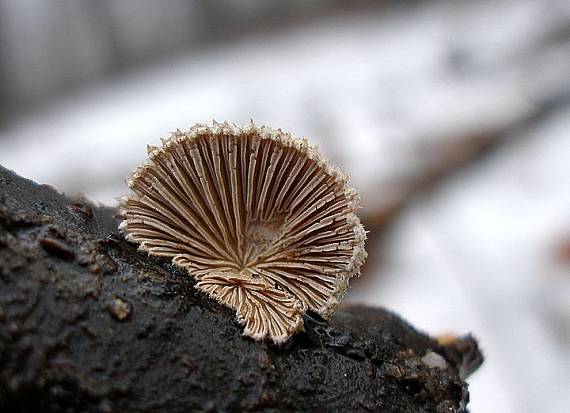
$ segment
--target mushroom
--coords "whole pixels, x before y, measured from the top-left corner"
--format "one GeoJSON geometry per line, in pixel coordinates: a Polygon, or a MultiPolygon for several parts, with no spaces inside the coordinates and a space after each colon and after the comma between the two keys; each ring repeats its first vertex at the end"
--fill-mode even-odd
{"type": "Polygon", "coordinates": [[[238,322],[244,325],[244,334],[257,340],[268,338],[277,344],[283,343],[294,333],[303,328],[303,314],[309,309],[328,319],[339,305],[351,277],[358,275],[367,254],[364,249],[366,234],[356,213],[360,203],[356,192],[347,186],[347,176],[321,156],[316,147],[287,133],[251,123],[242,127],[214,122],[212,128],[199,123],[186,132],[176,131],[158,147],[148,146],[149,162],[134,171],[127,183],[134,193],[120,200],[120,210],[124,219],[120,226],[128,240],[140,244],[139,249],[153,255],[171,258],[174,265],[184,269],[197,280],[196,287],[221,303],[235,310],[238,322]]]}

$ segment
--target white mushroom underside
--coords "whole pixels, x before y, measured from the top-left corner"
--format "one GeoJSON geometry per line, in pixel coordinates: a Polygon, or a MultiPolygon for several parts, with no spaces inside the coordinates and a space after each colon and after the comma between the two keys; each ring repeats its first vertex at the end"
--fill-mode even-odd
{"type": "Polygon", "coordinates": [[[306,141],[293,139],[289,135],[265,127],[257,128],[252,124],[245,128],[224,124],[211,128],[198,124],[187,133],[177,132],[163,142],[162,148],[149,148],[150,162],[134,172],[129,184],[134,194],[121,200],[121,211],[125,219],[121,226],[129,240],[140,243],[140,248],[154,255],[170,257],[176,265],[184,268],[197,279],[197,287],[237,312],[238,321],[245,325],[245,334],[256,339],[270,338],[277,343],[283,342],[293,333],[302,328],[302,315],[308,308],[328,318],[336,308],[348,285],[348,279],[358,273],[365,256],[364,247],[365,233],[355,212],[358,207],[357,195],[346,186],[347,177],[325,161],[306,141]]]}

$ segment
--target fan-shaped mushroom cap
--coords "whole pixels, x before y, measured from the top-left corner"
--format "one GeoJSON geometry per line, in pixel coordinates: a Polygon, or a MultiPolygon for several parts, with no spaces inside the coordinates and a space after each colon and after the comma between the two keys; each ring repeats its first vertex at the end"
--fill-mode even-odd
{"type": "Polygon", "coordinates": [[[245,334],[256,339],[270,338],[277,343],[282,343],[303,326],[302,315],[309,309],[328,319],[338,306],[352,276],[357,275],[366,256],[364,248],[365,232],[356,213],[359,203],[355,190],[347,187],[347,176],[323,158],[316,148],[281,131],[250,124],[244,127],[214,123],[213,127],[197,124],[187,132],[178,131],[163,141],[162,147],[149,147],[149,163],[136,169],[128,183],[134,193],[121,200],[121,212],[124,218],[121,227],[129,240],[140,244],[139,249],[154,255],[172,258],[174,264],[187,270],[197,281],[196,287],[236,311],[239,322],[245,325],[245,334]]]}

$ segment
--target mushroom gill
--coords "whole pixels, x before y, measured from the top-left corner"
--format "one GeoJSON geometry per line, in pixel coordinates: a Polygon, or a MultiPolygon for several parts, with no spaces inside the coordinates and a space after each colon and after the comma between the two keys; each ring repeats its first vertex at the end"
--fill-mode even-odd
{"type": "Polygon", "coordinates": [[[161,147],[148,147],[149,162],[134,171],[128,183],[134,193],[121,200],[122,228],[129,240],[140,244],[139,249],[155,255],[171,258],[174,264],[184,269],[197,280],[196,287],[236,311],[238,321],[245,326],[244,334],[255,339],[269,338],[276,343],[282,343],[303,326],[302,315],[309,309],[328,319],[337,307],[348,286],[348,279],[358,274],[366,256],[364,248],[365,232],[356,213],[359,203],[355,191],[347,187],[347,177],[323,158],[316,148],[281,131],[250,124],[244,127],[214,123],[212,128],[198,123],[187,132],[177,131],[163,141],[161,147]]]}

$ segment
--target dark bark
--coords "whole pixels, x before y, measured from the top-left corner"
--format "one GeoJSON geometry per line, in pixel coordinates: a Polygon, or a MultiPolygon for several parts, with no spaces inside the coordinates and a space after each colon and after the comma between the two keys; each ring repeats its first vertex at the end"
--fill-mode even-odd
{"type": "Polygon", "coordinates": [[[116,210],[91,205],[84,200],[69,200],[48,186],[36,184],[0,167],[0,411],[157,411],[174,412],[199,411],[349,411],[446,412],[463,410],[469,398],[465,377],[483,361],[474,339],[467,336],[442,346],[385,309],[354,306],[339,310],[330,323],[307,315],[306,330],[281,347],[245,338],[231,311],[193,289],[193,279],[164,260],[142,255],[117,232],[116,210]]]}

